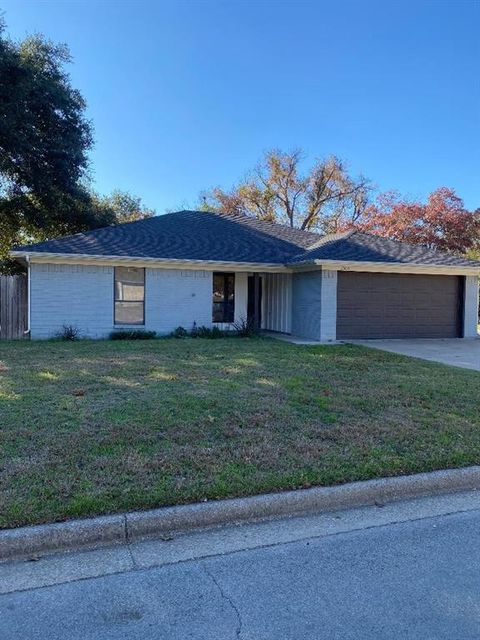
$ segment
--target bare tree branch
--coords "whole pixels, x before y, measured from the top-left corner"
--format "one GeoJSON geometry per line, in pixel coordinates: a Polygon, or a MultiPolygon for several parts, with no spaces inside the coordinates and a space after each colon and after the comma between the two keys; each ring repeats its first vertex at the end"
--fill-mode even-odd
{"type": "Polygon", "coordinates": [[[302,175],[299,169],[304,156],[303,152],[298,149],[290,152],[275,150],[267,152],[251,174],[229,192],[217,188],[208,193],[205,199],[206,206],[218,211],[253,216],[261,219],[287,223],[292,227],[325,231],[335,228],[347,221],[355,221],[366,207],[371,189],[369,181],[362,177],[355,180],[348,174],[342,161],[334,156],[316,162],[309,172],[302,175]]]}

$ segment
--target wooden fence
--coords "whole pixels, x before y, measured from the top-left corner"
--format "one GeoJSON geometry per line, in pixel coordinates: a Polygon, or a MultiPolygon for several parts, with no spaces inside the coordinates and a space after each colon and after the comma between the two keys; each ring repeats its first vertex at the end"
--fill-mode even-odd
{"type": "Polygon", "coordinates": [[[16,275],[14,276],[0,276],[0,339],[9,339],[24,338],[27,325],[28,289],[27,276],[23,275],[16,275]]]}

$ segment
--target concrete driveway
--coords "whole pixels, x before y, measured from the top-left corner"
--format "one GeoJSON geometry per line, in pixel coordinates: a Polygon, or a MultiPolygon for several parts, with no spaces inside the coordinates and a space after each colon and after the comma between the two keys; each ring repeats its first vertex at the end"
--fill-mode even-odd
{"type": "Polygon", "coordinates": [[[437,362],[453,366],[480,371],[480,337],[471,339],[409,339],[375,340],[355,340],[354,343],[399,354],[437,362]]]}

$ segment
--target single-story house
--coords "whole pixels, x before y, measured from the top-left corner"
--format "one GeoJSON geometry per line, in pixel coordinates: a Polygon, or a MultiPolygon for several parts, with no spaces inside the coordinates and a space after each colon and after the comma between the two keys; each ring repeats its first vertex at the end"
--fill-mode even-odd
{"type": "Polygon", "coordinates": [[[12,256],[28,265],[29,295],[29,329],[32,338],[50,338],[65,324],[75,326],[83,336],[102,338],[117,329],[142,328],[165,335],[180,325],[189,330],[193,325],[226,328],[247,318],[261,329],[322,341],[374,338],[430,338],[473,337],[477,335],[479,262],[355,231],[325,236],[247,217],[196,211],[180,211],[140,221],[108,227],[21,247],[12,252],[12,256]]]}

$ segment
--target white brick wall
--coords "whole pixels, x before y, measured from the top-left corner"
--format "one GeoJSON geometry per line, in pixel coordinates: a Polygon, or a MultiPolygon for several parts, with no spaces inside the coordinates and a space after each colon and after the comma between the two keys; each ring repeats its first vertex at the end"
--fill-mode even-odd
{"type": "Polygon", "coordinates": [[[31,330],[31,338],[50,338],[65,324],[73,325],[79,328],[83,336],[100,337],[107,335],[112,329],[113,323],[113,267],[54,264],[38,264],[32,263],[30,280],[31,330]]]}
{"type": "MultiPolygon", "coordinates": [[[[77,326],[83,336],[96,338],[105,337],[115,328],[113,321],[113,267],[32,263],[30,284],[31,320],[31,338],[50,338],[65,324],[77,326]]],[[[194,322],[199,326],[212,326],[212,272],[202,270],[146,269],[145,297],[145,328],[165,335],[180,325],[190,330],[194,322]]],[[[288,306],[292,314],[292,334],[324,341],[336,340],[337,282],[337,271],[324,270],[294,275],[292,297],[288,296],[288,306]]],[[[475,337],[477,333],[478,305],[478,277],[469,275],[465,278],[464,337],[475,337]]],[[[235,273],[235,322],[247,317],[248,273],[235,273]]],[[[264,282],[264,323],[267,318],[268,283],[264,282]]],[[[231,326],[219,324],[220,329],[231,326]]],[[[289,289],[292,279],[288,277],[289,289]]],[[[289,326],[280,330],[290,330],[289,326]]]]}
{"type": "Polygon", "coordinates": [[[195,321],[198,326],[210,326],[212,319],[212,272],[207,271],[154,269],[146,269],[145,298],[145,329],[155,331],[160,334],[168,333],[180,325],[189,331],[195,321]]]}
{"type": "Polygon", "coordinates": [[[478,311],[478,296],[479,280],[477,276],[466,276],[465,279],[464,315],[464,338],[477,337],[478,311]]]}
{"type": "MultiPolygon", "coordinates": [[[[96,338],[106,337],[114,328],[122,328],[122,325],[114,325],[113,317],[114,267],[31,263],[31,338],[48,338],[54,336],[63,324],[75,325],[80,331],[82,336],[96,338]]],[[[145,326],[124,325],[128,328],[143,328],[165,335],[180,325],[190,331],[195,321],[198,326],[212,326],[212,272],[200,270],[156,269],[147,268],[145,272],[145,326]]],[[[235,321],[247,316],[247,273],[236,273],[235,321]]],[[[227,329],[230,325],[217,325],[227,329]]]]}

